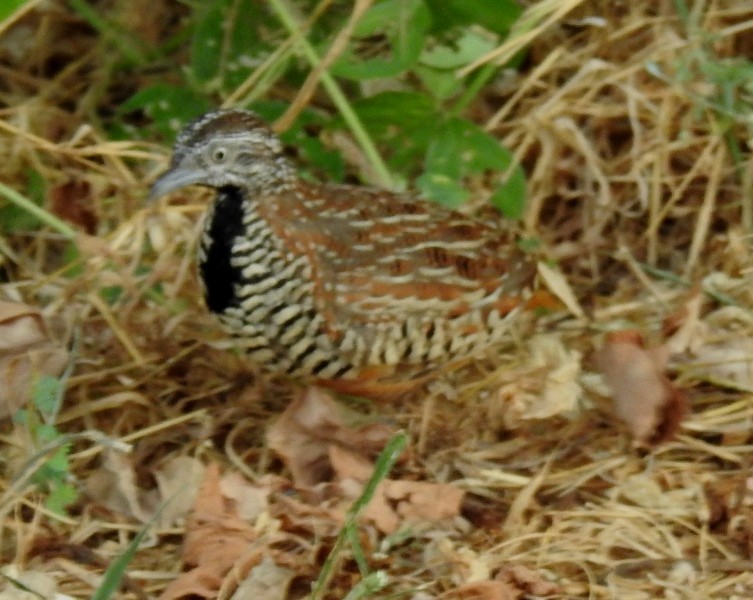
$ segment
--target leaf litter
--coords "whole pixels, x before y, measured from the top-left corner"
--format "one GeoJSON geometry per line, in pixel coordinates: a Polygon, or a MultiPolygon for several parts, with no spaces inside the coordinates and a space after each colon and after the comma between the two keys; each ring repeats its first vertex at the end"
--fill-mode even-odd
{"type": "Polygon", "coordinates": [[[32,388],[30,384],[44,375],[55,377],[61,374],[69,359],[68,352],[64,344],[51,336],[43,316],[38,309],[23,303],[0,301],[0,418],[12,415],[30,401],[32,388]]]}
{"type": "MultiPolygon", "coordinates": [[[[0,317],[0,342],[15,366],[2,374],[3,410],[7,416],[28,402],[27,382],[35,369],[56,377],[67,360],[66,335],[58,337],[53,322],[76,323],[81,340],[57,425],[69,433],[105,432],[104,438],[82,437],[72,445],[69,463],[71,481],[102,480],[63,518],[47,514],[36,486],[14,487],[19,425],[6,418],[3,431],[2,572],[54,597],[90,598],[104,566],[121,553],[157,503],[187,491],[173,514],[156,524],[128,567],[131,581],[154,597],[228,597],[245,593],[278,599],[306,597],[343,522],[343,516],[389,433],[401,428],[421,444],[411,444],[358,527],[370,567],[385,571],[391,580],[379,597],[437,598],[682,598],[690,588],[697,597],[727,599],[753,597],[753,485],[748,466],[753,428],[750,367],[753,299],[747,182],[721,142],[713,107],[699,102],[699,93],[715,86],[697,77],[688,88],[680,79],[695,76],[683,61],[699,53],[670,6],[653,3],[567,2],[491,53],[489,60],[528,48],[525,66],[480,95],[468,114],[505,143],[527,172],[528,197],[522,233],[536,236],[557,268],[544,269],[543,282],[568,310],[549,306],[534,334],[514,331],[493,355],[444,374],[447,393],[420,391],[389,406],[352,403],[362,420],[346,419],[326,401],[295,415],[304,396],[283,381],[264,381],[227,348],[228,342],[201,305],[193,264],[198,218],[207,204],[201,194],[177,194],[169,206],[142,208],[148,180],[164,167],[167,150],[136,142],[108,142],[87,124],[77,102],[93,97],[68,83],[69,70],[50,82],[39,76],[38,66],[65,59],[74,13],[37,4],[3,42],[6,85],[0,122],[2,182],[23,191],[31,167],[53,182],[48,208],[93,236],[80,235],[75,249],[55,233],[10,231],[1,238],[2,301],[21,305],[0,317]],[[668,406],[681,406],[685,397],[690,409],[662,430],[668,406]],[[30,89],[55,89],[43,102],[31,102],[30,89]],[[29,362],[34,348],[59,360],[29,362]],[[588,358],[601,351],[607,367],[600,371],[588,358]],[[45,554],[57,539],[72,551],[45,554]],[[34,48],[33,61],[25,62],[25,46],[34,48]],[[634,331],[624,339],[604,333],[634,331]]],[[[741,54],[752,8],[710,5],[697,14],[702,30],[725,32],[713,42],[721,61],[741,54]]],[[[327,598],[343,599],[362,576],[353,560],[344,560],[332,578],[327,598]]],[[[83,51],[71,66],[83,87],[99,64],[83,51]]],[[[728,133],[747,150],[747,130],[739,124],[728,133]]],[[[17,589],[4,579],[0,594],[19,598],[17,589]]],[[[475,190],[468,211],[484,201],[483,190],[475,190]]]]}

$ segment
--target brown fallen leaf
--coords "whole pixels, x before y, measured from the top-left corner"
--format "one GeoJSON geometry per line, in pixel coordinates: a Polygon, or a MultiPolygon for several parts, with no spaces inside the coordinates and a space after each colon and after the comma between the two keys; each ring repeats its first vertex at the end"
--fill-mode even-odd
{"type": "Polygon", "coordinates": [[[86,233],[91,235],[95,233],[99,222],[93,204],[91,186],[86,180],[71,180],[64,183],[52,186],[48,194],[52,212],[70,223],[77,225],[83,228],[86,233]]]}
{"type": "Polygon", "coordinates": [[[518,428],[526,421],[549,418],[561,415],[572,415],[577,412],[583,392],[579,381],[581,374],[581,353],[568,347],[559,336],[551,334],[533,336],[528,345],[530,354],[521,366],[503,374],[496,394],[499,401],[493,405],[489,416],[491,421],[501,420],[506,428],[518,428]]]}
{"type": "Polygon", "coordinates": [[[354,450],[369,456],[376,455],[383,447],[394,431],[391,427],[381,424],[370,424],[354,427],[348,425],[342,409],[328,394],[316,387],[310,387],[299,398],[289,405],[285,411],[270,428],[267,434],[268,446],[279,455],[290,471],[295,484],[302,487],[309,486],[329,480],[331,476],[329,449],[333,444],[354,450]]]}
{"type": "Polygon", "coordinates": [[[539,574],[525,566],[513,564],[505,566],[498,571],[493,580],[487,580],[467,583],[445,593],[440,596],[440,600],[518,600],[525,597],[544,597],[561,593],[560,586],[546,580],[539,574]]]}
{"type": "Polygon", "coordinates": [[[157,484],[160,500],[167,503],[163,506],[159,519],[160,526],[168,526],[183,520],[189,513],[196,499],[201,483],[204,479],[205,465],[195,458],[187,456],[174,456],[160,463],[154,470],[153,474],[157,484]]]}
{"type": "Polygon", "coordinates": [[[246,578],[239,586],[230,600],[285,600],[288,596],[288,589],[295,575],[294,571],[278,566],[270,557],[265,556],[257,566],[253,567],[246,578]]]}
{"type": "Polygon", "coordinates": [[[229,573],[234,577],[244,578],[251,568],[262,560],[263,549],[254,545],[257,535],[252,525],[238,516],[235,503],[223,495],[219,468],[215,463],[206,467],[204,479],[196,499],[192,513],[187,522],[183,550],[183,561],[190,569],[168,585],[160,596],[160,600],[173,600],[186,597],[215,598],[229,573]]]}
{"type": "Polygon", "coordinates": [[[507,582],[499,581],[481,581],[465,584],[444,593],[439,596],[439,600],[519,600],[522,596],[523,592],[507,582]]]}
{"type": "Polygon", "coordinates": [[[280,487],[288,481],[269,474],[261,478],[258,484],[253,484],[237,473],[227,473],[220,481],[220,490],[223,496],[234,503],[235,511],[240,518],[252,522],[268,509],[270,495],[275,488],[280,487]]]}
{"type": "Polygon", "coordinates": [[[41,571],[28,570],[24,571],[18,566],[14,564],[3,565],[2,574],[2,582],[0,586],[0,600],[37,600],[41,598],[63,598],[64,596],[58,592],[58,583],[52,574],[41,571]],[[26,591],[12,583],[17,582],[26,587],[26,591]]]}
{"type": "Polygon", "coordinates": [[[686,397],[669,379],[664,372],[668,358],[668,350],[663,346],[646,349],[641,335],[635,331],[622,331],[609,334],[604,345],[595,355],[595,360],[613,394],[614,404],[617,415],[625,422],[637,443],[653,445],[671,439],[677,432],[688,407],[686,397]]]}
{"type": "Polygon", "coordinates": [[[157,495],[153,490],[146,492],[140,490],[136,482],[136,473],[130,456],[112,449],[104,449],[101,466],[93,471],[85,481],[85,488],[88,496],[92,499],[113,511],[130,517],[142,523],[148,522],[152,517],[157,506],[157,495]]]}
{"type": "MultiPolygon", "coordinates": [[[[449,484],[386,479],[378,485],[372,499],[362,513],[363,518],[373,522],[380,531],[386,534],[394,533],[399,527],[405,524],[421,522],[437,522],[455,518],[460,512],[465,492],[449,484]]],[[[331,463],[337,478],[346,494],[349,503],[357,497],[373,471],[373,465],[363,457],[337,446],[331,446],[330,451],[331,463]]]]}
{"type": "Polygon", "coordinates": [[[562,593],[560,586],[552,582],[545,580],[542,575],[522,564],[511,564],[503,567],[497,572],[494,578],[495,580],[511,584],[515,586],[525,594],[535,596],[547,596],[562,593]]]}
{"type": "Polygon", "coordinates": [[[61,374],[68,360],[68,352],[62,345],[51,339],[41,313],[35,308],[26,304],[0,301],[0,419],[10,415],[30,402],[34,380],[43,375],[57,376],[61,374]]]}
{"type": "Polygon", "coordinates": [[[317,494],[293,496],[284,494],[278,494],[270,508],[270,515],[282,524],[282,528],[287,531],[306,532],[313,538],[318,539],[336,536],[344,523],[345,509],[336,506],[332,506],[333,502],[328,502],[329,498],[324,498],[322,494],[317,494]]]}
{"type": "Polygon", "coordinates": [[[196,459],[184,456],[173,457],[159,464],[152,473],[157,483],[157,489],[150,488],[146,489],[138,486],[136,471],[129,455],[113,450],[105,449],[101,466],[93,471],[84,483],[88,496],[114,512],[126,515],[142,523],[151,522],[158,505],[163,501],[167,502],[160,513],[159,522],[160,526],[169,526],[181,520],[186,516],[193,505],[203,476],[204,466],[196,459]]]}

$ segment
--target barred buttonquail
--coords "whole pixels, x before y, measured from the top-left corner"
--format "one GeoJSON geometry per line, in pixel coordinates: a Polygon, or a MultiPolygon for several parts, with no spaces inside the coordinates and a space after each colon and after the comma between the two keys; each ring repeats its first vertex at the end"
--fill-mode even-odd
{"type": "Polygon", "coordinates": [[[298,178],[276,134],[252,112],[236,109],[210,111],[187,126],[178,136],[170,168],[152,187],[152,198],[194,183],[217,189],[217,197],[207,214],[199,251],[199,265],[208,307],[237,338],[253,361],[273,372],[326,381],[347,392],[371,394],[379,381],[400,391],[401,371],[415,373],[469,355],[492,344],[506,330],[505,316],[520,303],[520,294],[533,277],[533,265],[492,227],[424,200],[364,187],[312,183],[298,178]]]}

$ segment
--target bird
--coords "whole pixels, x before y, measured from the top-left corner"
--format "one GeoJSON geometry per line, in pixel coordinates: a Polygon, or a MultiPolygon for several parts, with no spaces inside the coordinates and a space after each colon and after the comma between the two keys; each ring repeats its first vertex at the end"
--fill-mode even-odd
{"type": "Polygon", "coordinates": [[[206,303],[251,362],[269,372],[318,383],[353,395],[395,397],[449,364],[484,351],[504,336],[512,313],[522,305],[535,273],[535,263],[494,225],[412,195],[363,186],[314,182],[300,178],[279,137],[256,113],[239,107],[213,110],[191,121],[177,136],[168,169],[154,183],[149,195],[153,200],[187,186],[204,186],[217,191],[207,210],[198,246],[198,270],[206,303]]]}

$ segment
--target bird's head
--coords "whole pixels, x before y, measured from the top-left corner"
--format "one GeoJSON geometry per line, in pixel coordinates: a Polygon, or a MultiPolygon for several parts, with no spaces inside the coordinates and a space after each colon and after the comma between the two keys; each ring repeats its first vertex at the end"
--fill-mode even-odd
{"type": "Polygon", "coordinates": [[[186,126],[176,139],[173,155],[169,169],[159,177],[151,189],[150,198],[154,199],[189,185],[200,185],[216,188],[234,186],[248,189],[253,192],[278,189],[290,181],[293,176],[293,171],[284,154],[283,144],[271,128],[253,112],[240,109],[222,109],[204,114],[186,126]]]}

